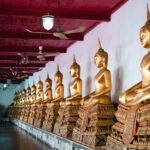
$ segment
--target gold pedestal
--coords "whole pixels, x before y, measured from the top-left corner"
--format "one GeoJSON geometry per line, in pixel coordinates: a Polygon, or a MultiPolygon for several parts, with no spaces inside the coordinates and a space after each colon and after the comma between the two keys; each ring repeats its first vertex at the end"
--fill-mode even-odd
{"type": "Polygon", "coordinates": [[[80,107],[80,105],[68,105],[64,108],[66,109],[61,109],[61,110],[60,114],[61,113],[58,123],[59,121],[59,127],[56,128],[60,131],[56,131],[57,133],[55,134],[60,134],[58,135],[69,138],[72,138],[72,134],[73,130],[74,129],[76,125],[76,121],[78,120],[79,116],[78,112],[80,107]]]}
{"type": "Polygon", "coordinates": [[[23,120],[25,113],[25,106],[23,106],[21,112],[19,120],[23,121],[23,120]]]}
{"type": "Polygon", "coordinates": [[[35,117],[34,126],[39,127],[37,128],[41,128],[43,124],[44,118],[45,116],[46,106],[38,106],[37,108],[37,112],[35,117]]]}
{"type": "Polygon", "coordinates": [[[112,130],[112,134],[108,137],[107,142],[107,149],[110,150],[114,150],[118,147],[122,148],[125,147],[129,149],[135,149],[139,150],[144,149],[150,149],[150,114],[150,104],[145,104],[147,105],[139,106],[141,107],[132,108],[121,105],[119,105],[116,115],[118,122],[113,125],[112,130]]]}
{"type": "Polygon", "coordinates": [[[58,117],[59,116],[58,111],[60,107],[60,105],[49,105],[46,110],[46,116],[45,116],[42,128],[45,130],[50,131],[48,132],[53,132],[54,128],[54,126],[58,117]]]}
{"type": "Polygon", "coordinates": [[[28,119],[28,123],[34,125],[34,123],[36,116],[37,106],[33,105],[35,106],[31,106],[30,111],[29,118],[28,119]]]}
{"type": "Polygon", "coordinates": [[[96,104],[96,105],[89,109],[87,109],[83,107],[80,108],[79,115],[80,116],[77,122],[76,126],[73,131],[73,135],[72,139],[75,141],[94,148],[96,147],[103,146],[107,143],[106,142],[107,137],[111,132],[111,126],[115,123],[115,119],[114,114],[115,110],[113,105],[96,104]]]}

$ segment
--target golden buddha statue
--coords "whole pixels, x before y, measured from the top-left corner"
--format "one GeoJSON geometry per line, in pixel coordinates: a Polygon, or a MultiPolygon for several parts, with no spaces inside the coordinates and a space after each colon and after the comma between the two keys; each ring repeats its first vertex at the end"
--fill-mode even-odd
{"type": "Polygon", "coordinates": [[[111,80],[111,74],[109,70],[107,69],[108,61],[108,54],[101,47],[100,40],[98,40],[99,44],[99,48],[97,52],[94,57],[94,62],[96,65],[100,70],[96,75],[94,79],[95,87],[95,91],[82,99],[81,103],[82,105],[79,111],[79,116],[80,116],[78,120],[75,128],[73,132],[73,140],[80,142],[92,147],[101,146],[105,145],[107,135],[110,134],[111,128],[111,127],[114,123],[114,108],[112,104],[111,103],[111,87],[112,89],[111,80]]]}
{"type": "Polygon", "coordinates": [[[57,85],[55,89],[55,99],[52,100],[51,104],[54,105],[52,104],[56,105],[59,105],[60,102],[64,100],[64,85],[62,83],[63,78],[63,74],[60,72],[59,67],[58,65],[57,67],[57,71],[55,75],[54,79],[57,85]]]}
{"type": "Polygon", "coordinates": [[[43,103],[44,104],[49,104],[51,102],[52,98],[52,81],[49,77],[49,75],[47,72],[47,79],[45,81],[46,90],[44,96],[45,97],[43,103]]]}
{"type": "Polygon", "coordinates": [[[46,107],[43,105],[44,101],[44,96],[43,87],[43,83],[40,78],[39,76],[39,82],[37,83],[37,87],[39,91],[38,91],[35,104],[37,105],[36,114],[35,121],[34,122],[34,126],[39,127],[39,129],[42,125],[44,116],[42,115],[45,115],[45,111],[46,107]]]}
{"type": "Polygon", "coordinates": [[[60,102],[64,102],[64,85],[62,83],[63,78],[63,74],[60,72],[59,67],[58,65],[57,67],[57,71],[55,75],[54,79],[57,85],[55,89],[55,97],[48,106],[46,110],[45,122],[44,123],[42,128],[50,132],[52,132],[54,127],[54,125],[58,117],[58,111],[60,107],[60,102]]]}
{"type": "Polygon", "coordinates": [[[41,104],[43,102],[44,98],[43,85],[43,81],[42,83],[40,76],[39,78],[39,82],[37,84],[37,89],[39,90],[36,96],[37,96],[36,99],[35,105],[36,104],[41,104]]]}
{"type": "Polygon", "coordinates": [[[31,103],[31,89],[28,83],[28,88],[26,89],[27,95],[25,104],[28,105],[31,103]]]}
{"type": "Polygon", "coordinates": [[[22,94],[21,97],[21,102],[20,115],[19,119],[22,120],[23,119],[25,108],[24,110],[25,105],[26,95],[26,90],[24,88],[21,93],[22,94]]]}
{"type": "Polygon", "coordinates": [[[29,104],[34,104],[36,101],[36,87],[34,81],[33,82],[33,86],[32,84],[31,91],[32,93],[30,101],[31,103],[29,104]]]}
{"type": "Polygon", "coordinates": [[[25,102],[25,105],[24,110],[25,108],[24,112],[24,116],[22,120],[25,122],[28,122],[28,118],[30,113],[30,109],[31,99],[31,89],[28,83],[28,88],[26,90],[27,94],[25,102]]]}
{"type": "Polygon", "coordinates": [[[59,118],[57,120],[56,124],[54,128],[54,133],[58,134],[65,137],[72,137],[72,133],[74,126],[75,128],[76,122],[79,116],[78,115],[78,111],[80,107],[80,103],[82,96],[82,80],[80,78],[80,67],[77,63],[74,55],[73,62],[73,63],[71,67],[70,68],[70,73],[71,75],[74,79],[70,86],[70,96],[66,98],[66,101],[61,103],[60,105],[61,105],[59,112],[59,118]]]}
{"type": "Polygon", "coordinates": [[[28,123],[33,124],[34,124],[34,122],[36,114],[37,105],[35,104],[36,102],[36,87],[34,82],[33,80],[33,84],[31,88],[32,96],[31,94],[30,105],[30,112],[28,120],[28,123]]]}
{"type": "Polygon", "coordinates": [[[112,144],[115,150],[115,147],[120,148],[124,147],[125,144],[127,148],[140,149],[149,149],[150,147],[150,140],[149,136],[150,130],[149,128],[150,124],[150,94],[150,77],[149,79],[150,71],[150,19],[150,13],[147,5],[147,21],[140,31],[140,39],[142,46],[148,50],[148,53],[144,56],[142,62],[141,60],[140,68],[142,76],[142,81],[138,83],[119,96],[119,100],[121,103],[118,107],[118,109],[115,115],[118,121],[112,128],[112,133],[110,137],[108,137],[107,144],[108,149],[112,149],[112,144]],[[119,145],[117,144],[120,143],[119,145]]]}

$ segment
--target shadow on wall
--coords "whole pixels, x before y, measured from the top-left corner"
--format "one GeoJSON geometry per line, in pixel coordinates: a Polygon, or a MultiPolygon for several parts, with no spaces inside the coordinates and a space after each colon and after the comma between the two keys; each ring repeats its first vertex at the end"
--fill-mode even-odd
{"type": "Polygon", "coordinates": [[[86,94],[87,96],[90,92],[91,94],[91,86],[93,83],[92,82],[93,80],[91,76],[90,76],[85,80],[87,80],[86,83],[86,94]]]}
{"type": "Polygon", "coordinates": [[[119,95],[121,94],[122,89],[122,85],[123,71],[121,68],[117,68],[114,72],[115,76],[115,80],[114,78],[115,83],[114,92],[113,99],[114,101],[112,102],[117,103],[118,103],[119,99],[119,95]]]}
{"type": "Polygon", "coordinates": [[[0,105],[0,118],[4,117],[5,116],[6,108],[2,105],[0,105]]]}

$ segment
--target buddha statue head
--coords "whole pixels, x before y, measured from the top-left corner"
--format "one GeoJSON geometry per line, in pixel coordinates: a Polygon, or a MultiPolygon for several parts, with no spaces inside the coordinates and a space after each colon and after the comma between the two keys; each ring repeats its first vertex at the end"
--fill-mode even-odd
{"type": "Polygon", "coordinates": [[[150,14],[149,9],[147,4],[147,20],[145,24],[141,29],[140,32],[140,41],[142,45],[144,48],[148,48],[149,50],[150,46],[150,14]]]}
{"type": "Polygon", "coordinates": [[[35,94],[36,92],[36,87],[34,81],[33,82],[33,86],[32,84],[31,90],[32,94],[35,94]]]}
{"type": "Polygon", "coordinates": [[[28,83],[28,87],[26,91],[27,91],[29,97],[30,94],[31,96],[31,89],[28,83]]]}
{"type": "Polygon", "coordinates": [[[41,79],[39,75],[39,80],[37,84],[37,88],[39,91],[43,90],[43,81],[42,83],[41,79]]]}
{"type": "Polygon", "coordinates": [[[59,65],[57,65],[57,71],[55,75],[54,79],[57,84],[61,84],[63,79],[63,75],[60,71],[59,69],[59,65]]]}
{"type": "Polygon", "coordinates": [[[70,73],[73,78],[77,78],[80,77],[80,65],[78,64],[77,63],[74,55],[73,59],[73,63],[70,68],[70,73]]]}
{"type": "Polygon", "coordinates": [[[45,81],[46,89],[50,89],[52,86],[52,81],[49,77],[49,74],[47,72],[47,79],[45,81]]]}
{"type": "Polygon", "coordinates": [[[104,51],[105,50],[101,48],[101,44],[99,39],[98,37],[99,48],[94,57],[94,62],[98,68],[105,67],[106,68],[108,64],[108,53],[104,51]]]}

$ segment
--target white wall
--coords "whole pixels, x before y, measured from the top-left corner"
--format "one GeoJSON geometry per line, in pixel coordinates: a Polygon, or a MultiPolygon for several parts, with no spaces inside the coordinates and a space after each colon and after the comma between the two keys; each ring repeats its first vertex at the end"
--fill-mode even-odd
{"type": "MultiPolygon", "coordinates": [[[[65,97],[69,95],[69,84],[71,83],[72,79],[69,73],[69,69],[73,61],[73,54],[75,54],[77,62],[81,65],[81,77],[83,81],[83,97],[94,90],[94,84],[93,80],[95,75],[98,71],[98,70],[94,64],[94,55],[98,49],[98,37],[100,37],[103,48],[108,52],[109,56],[109,63],[108,68],[110,69],[112,76],[112,100],[118,102],[118,98],[119,94],[126,90],[134,84],[141,80],[141,76],[139,67],[141,60],[147,51],[141,46],[139,39],[139,33],[140,29],[146,21],[146,5],[149,1],[149,7],[150,5],[150,0],[130,0],[112,15],[110,22],[100,24],[95,28],[87,34],[82,42],[77,42],[73,45],[69,47],[66,54],[62,54],[56,57],[54,62],[49,62],[43,70],[43,71],[34,74],[34,76],[25,81],[26,89],[29,82],[31,86],[34,79],[37,84],[39,74],[41,77],[42,81],[45,81],[47,73],[48,71],[51,78],[54,79],[54,75],[56,71],[57,64],[60,64],[60,69],[65,77],[63,81],[65,88],[65,97]]],[[[55,84],[53,79],[53,89],[55,88],[55,84]]]]}

